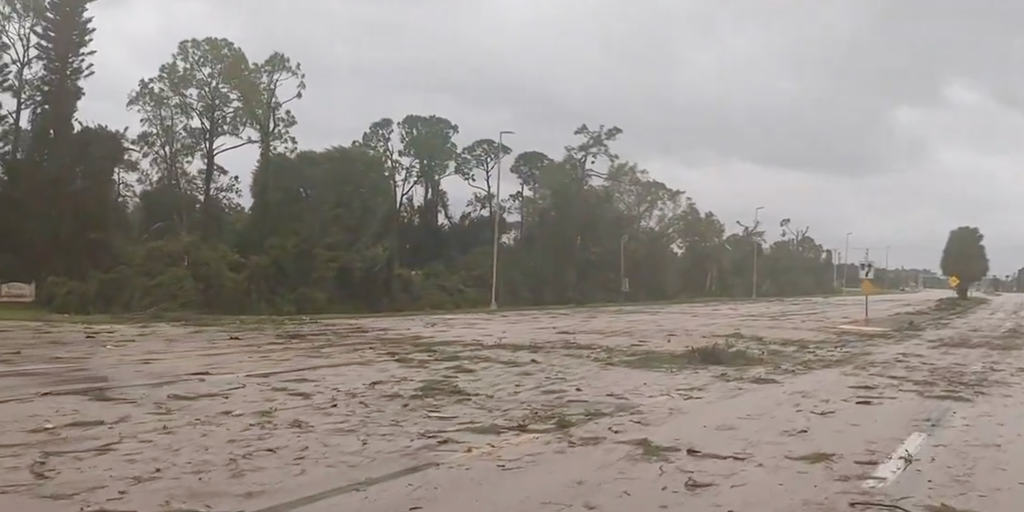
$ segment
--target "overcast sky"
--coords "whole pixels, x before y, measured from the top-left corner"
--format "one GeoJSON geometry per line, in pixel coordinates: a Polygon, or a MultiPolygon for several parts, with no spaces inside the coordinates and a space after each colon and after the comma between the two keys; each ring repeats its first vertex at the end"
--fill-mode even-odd
{"type": "MultiPolygon", "coordinates": [[[[735,219],[750,220],[757,205],[769,226],[788,216],[826,246],[841,248],[849,231],[851,248],[871,248],[874,261],[882,263],[887,245],[891,265],[935,267],[949,229],[976,224],[985,234],[993,271],[1007,274],[1024,265],[1024,230],[1018,217],[1024,208],[1024,66],[1024,2],[968,2],[957,0],[348,0],[99,0],[94,6],[96,75],[88,81],[83,118],[116,126],[134,126],[136,119],[123,108],[128,94],[142,76],[151,76],[183,38],[213,36],[230,37],[256,60],[278,49],[304,64],[309,91],[296,109],[299,144],[309,149],[352,142],[372,120],[411,113],[444,115],[461,126],[460,144],[511,129],[518,133],[507,141],[516,151],[538,149],[557,156],[579,123],[617,125],[625,132],[614,148],[623,158],[638,162],[660,180],[681,189],[733,227],[735,219]]],[[[231,155],[223,163],[247,181],[256,155],[251,151],[231,155]]]]}

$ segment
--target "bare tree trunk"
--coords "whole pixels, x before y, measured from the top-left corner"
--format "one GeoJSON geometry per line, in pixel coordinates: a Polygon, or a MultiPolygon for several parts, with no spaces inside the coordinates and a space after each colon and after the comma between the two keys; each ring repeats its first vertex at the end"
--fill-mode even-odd
{"type": "Polygon", "coordinates": [[[203,199],[201,207],[202,213],[202,220],[201,233],[203,237],[212,238],[213,232],[213,219],[212,188],[214,175],[216,169],[213,144],[211,140],[207,145],[205,153],[205,166],[203,184],[203,199]]]}
{"type": "Polygon", "coordinates": [[[11,142],[10,155],[14,157],[18,156],[21,152],[22,126],[22,120],[24,109],[24,90],[23,79],[19,78],[21,91],[17,96],[13,113],[12,124],[12,138],[11,142]]]}
{"type": "Polygon", "coordinates": [[[525,184],[521,184],[520,191],[520,228],[519,239],[522,240],[525,234],[525,206],[526,202],[525,191],[525,184]]]}

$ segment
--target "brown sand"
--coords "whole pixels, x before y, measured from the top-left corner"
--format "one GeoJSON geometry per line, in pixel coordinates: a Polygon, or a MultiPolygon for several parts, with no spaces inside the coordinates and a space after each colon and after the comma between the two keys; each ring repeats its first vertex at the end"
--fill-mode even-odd
{"type": "MultiPolygon", "coordinates": [[[[95,510],[140,511],[391,511],[686,510],[785,511],[842,510],[849,501],[911,497],[902,506],[948,505],[988,512],[1009,511],[1024,490],[1020,397],[1023,296],[1005,295],[961,318],[872,337],[833,329],[861,318],[863,303],[859,297],[549,311],[213,325],[86,326],[70,324],[0,323],[0,510],[31,512],[95,510]],[[921,431],[930,437],[908,470],[881,491],[861,488],[876,464],[912,433],[921,431]]],[[[942,293],[873,296],[872,312],[878,318],[927,309],[942,293]]]]}

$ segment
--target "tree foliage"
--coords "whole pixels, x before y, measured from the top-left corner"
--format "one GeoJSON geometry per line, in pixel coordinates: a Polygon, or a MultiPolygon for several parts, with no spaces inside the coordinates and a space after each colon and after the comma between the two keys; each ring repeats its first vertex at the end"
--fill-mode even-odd
{"type": "Polygon", "coordinates": [[[989,263],[985,248],[983,244],[984,236],[977,227],[961,226],[951,231],[942,254],[940,265],[943,274],[951,277],[955,276],[959,281],[956,290],[958,297],[966,299],[971,285],[980,281],[989,273],[989,263]]]}
{"type": "Polygon", "coordinates": [[[440,115],[420,113],[374,120],[354,143],[317,150],[300,150],[291,130],[299,123],[290,109],[303,97],[307,81],[301,65],[280,52],[254,60],[230,40],[212,37],[185,40],[129,94],[126,107],[140,119],[133,134],[86,124],[76,117],[92,53],[88,0],[48,0],[41,11],[26,11],[31,2],[2,0],[0,87],[8,100],[2,122],[5,160],[0,178],[0,240],[0,280],[39,281],[43,302],[59,312],[83,313],[182,310],[212,313],[287,314],[479,307],[489,303],[494,220],[500,231],[499,304],[513,306],[751,295],[754,253],[759,254],[758,295],[786,296],[832,292],[832,256],[813,239],[807,227],[785,219],[778,239],[769,243],[762,224],[731,226],[683,192],[654,178],[640,163],[623,160],[614,150],[620,127],[582,124],[568,137],[560,155],[529,148],[518,152],[489,138],[460,141],[461,125],[440,115]],[[258,145],[246,209],[238,177],[244,169],[226,169],[220,156],[244,145],[258,145]],[[517,184],[497,198],[499,164],[517,184]],[[464,204],[446,184],[463,181],[473,193],[464,204]],[[629,292],[621,292],[622,276],[629,279],[629,292]]]}
{"type": "Polygon", "coordinates": [[[6,154],[17,157],[24,149],[23,128],[24,122],[32,109],[40,76],[38,42],[37,31],[45,13],[44,4],[36,0],[3,0],[0,4],[0,90],[9,100],[3,107],[3,115],[0,122],[6,154]]]}

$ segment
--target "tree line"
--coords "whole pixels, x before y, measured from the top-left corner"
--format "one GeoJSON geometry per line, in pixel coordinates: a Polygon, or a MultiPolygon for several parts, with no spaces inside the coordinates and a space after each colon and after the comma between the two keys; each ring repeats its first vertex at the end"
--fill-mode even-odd
{"type": "Polygon", "coordinates": [[[639,164],[621,159],[613,148],[622,131],[619,127],[579,125],[560,154],[514,149],[491,138],[461,141],[459,124],[439,115],[412,114],[375,120],[354,141],[319,150],[299,149],[292,131],[297,121],[290,108],[301,99],[307,83],[301,65],[282,53],[253,57],[228,39],[211,37],[181,41],[168,60],[138,82],[125,104],[140,120],[135,132],[87,122],[76,116],[85,81],[93,72],[91,0],[3,0],[0,33],[0,89],[4,98],[0,123],[0,281],[34,281],[40,284],[40,302],[59,312],[84,313],[182,310],[231,314],[290,314],[482,307],[490,302],[494,227],[500,231],[497,295],[501,306],[517,306],[665,300],[702,296],[751,296],[755,253],[758,263],[756,290],[759,297],[831,293],[835,288],[833,258],[810,234],[809,228],[786,218],[778,227],[778,240],[766,242],[767,228],[759,223],[729,225],[683,192],[654,179],[639,164]],[[250,186],[251,207],[244,208],[237,170],[223,167],[223,156],[246,145],[259,148],[250,186]],[[513,191],[496,199],[498,159],[517,180],[513,191]],[[461,179],[473,192],[467,204],[454,204],[444,184],[461,179]]]}

